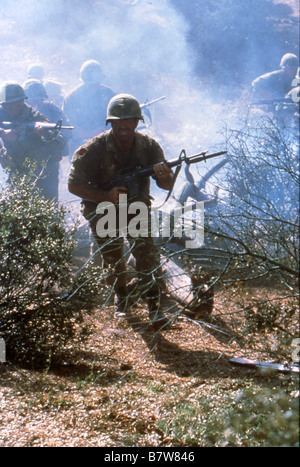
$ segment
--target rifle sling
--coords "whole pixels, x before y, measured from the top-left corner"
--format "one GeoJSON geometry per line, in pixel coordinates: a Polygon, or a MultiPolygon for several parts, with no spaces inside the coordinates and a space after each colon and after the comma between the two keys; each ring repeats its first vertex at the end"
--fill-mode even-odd
{"type": "Polygon", "coordinates": [[[171,195],[173,190],[178,176],[182,166],[181,164],[180,164],[176,166],[176,169],[173,178],[171,186],[165,200],[164,201],[160,206],[156,207],[156,209],[160,209],[169,199],[171,195]]]}

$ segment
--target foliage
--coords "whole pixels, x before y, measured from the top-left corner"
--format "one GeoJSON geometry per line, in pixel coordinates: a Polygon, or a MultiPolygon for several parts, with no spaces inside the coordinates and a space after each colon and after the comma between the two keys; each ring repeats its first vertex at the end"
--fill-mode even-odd
{"type": "Polygon", "coordinates": [[[66,212],[64,208],[44,199],[30,181],[25,178],[19,179],[15,178],[14,184],[4,189],[0,199],[0,215],[1,219],[0,232],[0,311],[1,315],[0,326],[0,335],[5,341],[9,359],[16,359],[20,361],[45,363],[50,358],[62,351],[73,339],[78,340],[84,338],[84,327],[81,332],[77,326],[83,323],[83,312],[91,310],[94,305],[94,300],[104,288],[100,276],[84,269],[74,279],[71,267],[72,253],[76,244],[76,228],[68,228],[65,219],[66,212]]]}
{"type": "Polygon", "coordinates": [[[293,446],[298,446],[299,424],[299,410],[297,398],[277,389],[260,388],[254,385],[241,391],[230,391],[224,396],[221,391],[212,397],[191,398],[187,400],[178,401],[171,415],[170,410],[168,419],[162,417],[158,423],[165,436],[172,440],[173,445],[180,446],[211,447],[255,447],[262,446],[266,447],[293,446]]]}
{"type": "Polygon", "coordinates": [[[235,277],[246,280],[255,277],[280,277],[281,284],[296,291],[299,267],[299,170],[297,134],[291,129],[287,129],[276,120],[268,117],[262,117],[254,121],[246,121],[240,129],[230,131],[227,139],[229,158],[225,182],[219,181],[223,192],[223,197],[215,213],[206,216],[208,233],[217,240],[219,249],[226,253],[235,277]]]}
{"type": "Polygon", "coordinates": [[[234,400],[231,400],[231,407],[221,411],[210,420],[206,428],[206,435],[209,443],[215,446],[225,446],[236,447],[240,446],[257,447],[261,446],[268,447],[293,447],[298,446],[299,436],[299,411],[298,400],[295,398],[291,398],[280,390],[256,389],[251,388],[239,393],[234,400]]]}

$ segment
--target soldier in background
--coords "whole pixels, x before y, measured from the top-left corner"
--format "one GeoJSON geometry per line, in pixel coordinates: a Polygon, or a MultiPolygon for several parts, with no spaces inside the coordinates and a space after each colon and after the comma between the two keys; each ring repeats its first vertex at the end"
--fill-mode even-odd
{"type": "MultiPolygon", "coordinates": [[[[28,104],[45,116],[49,122],[56,123],[61,120],[63,126],[70,126],[69,122],[61,108],[48,100],[48,96],[45,87],[40,80],[31,79],[24,82],[24,89],[28,99],[28,104]]],[[[69,167],[69,159],[65,159],[68,168],[64,169],[65,164],[61,162],[64,157],[69,156],[69,143],[72,136],[72,131],[62,129],[60,132],[63,136],[65,140],[65,145],[64,149],[61,153],[61,157],[52,162],[53,190],[55,186],[55,193],[57,190],[57,195],[58,197],[59,179],[59,173],[61,167],[61,180],[63,179],[64,173],[68,171],[69,167]]]]}
{"type": "MultiPolygon", "coordinates": [[[[26,95],[28,99],[28,104],[41,113],[46,117],[49,122],[57,123],[60,119],[62,121],[62,125],[66,126],[70,125],[69,121],[64,113],[61,108],[52,102],[48,99],[48,95],[46,91],[46,87],[38,80],[34,79],[30,79],[25,82],[23,86],[26,95]]],[[[72,134],[69,130],[61,130],[61,132],[64,136],[67,141],[71,138],[72,134]]],[[[68,155],[67,146],[66,149],[66,153],[62,156],[68,155]]]]}
{"type": "Polygon", "coordinates": [[[297,56],[288,52],[281,58],[280,65],[280,69],[265,74],[258,77],[252,82],[253,100],[259,101],[260,100],[265,100],[284,99],[287,94],[289,93],[293,86],[293,81],[296,75],[299,62],[297,56]]]}
{"type": "Polygon", "coordinates": [[[49,100],[52,102],[61,109],[63,104],[64,97],[62,88],[63,84],[53,79],[48,79],[43,82],[43,83],[49,100]]]}
{"type": "Polygon", "coordinates": [[[45,74],[43,66],[40,64],[31,64],[27,70],[27,81],[32,79],[40,81],[44,86],[49,100],[59,107],[62,107],[64,97],[62,88],[63,84],[51,78],[45,78],[45,74]]]}
{"type": "Polygon", "coordinates": [[[27,79],[36,79],[40,81],[43,81],[45,74],[43,66],[40,64],[35,63],[30,65],[29,66],[27,70],[27,79]]]}
{"type": "Polygon", "coordinates": [[[37,122],[47,122],[47,118],[41,113],[24,102],[28,98],[22,86],[16,82],[4,82],[0,88],[0,137],[3,141],[7,153],[1,156],[1,164],[3,168],[8,170],[10,181],[12,176],[27,174],[31,176],[41,190],[46,199],[54,200],[58,200],[58,168],[59,162],[66,148],[66,141],[64,137],[61,133],[54,133],[50,130],[45,130],[37,122]],[[28,167],[27,161],[34,163],[37,167],[28,167]],[[6,127],[4,122],[11,122],[10,128],[6,127]]]}
{"type": "Polygon", "coordinates": [[[95,60],[88,60],[82,64],[80,71],[80,77],[83,82],[70,92],[65,98],[63,104],[63,110],[70,122],[75,128],[72,140],[72,152],[91,138],[105,130],[106,110],[108,103],[115,93],[111,88],[101,83],[104,77],[102,69],[99,63],[95,60]]]}

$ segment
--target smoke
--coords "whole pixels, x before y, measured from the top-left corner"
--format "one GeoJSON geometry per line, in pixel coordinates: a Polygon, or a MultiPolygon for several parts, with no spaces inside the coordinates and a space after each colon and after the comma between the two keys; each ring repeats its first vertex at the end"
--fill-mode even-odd
{"type": "MultiPolygon", "coordinates": [[[[222,85],[222,76],[208,78],[208,66],[204,71],[204,65],[209,61],[213,64],[212,73],[216,73],[215,57],[220,57],[220,45],[224,51],[224,44],[208,40],[221,29],[219,22],[213,31],[213,25],[216,20],[218,2],[184,2],[172,0],[87,0],[83,2],[79,0],[20,0],[2,0],[0,24],[0,51],[2,59],[1,80],[13,79],[23,83],[26,79],[26,70],[31,63],[41,63],[44,67],[46,76],[63,83],[63,89],[66,93],[79,83],[79,70],[84,60],[95,59],[101,63],[105,76],[104,82],[118,92],[126,92],[135,95],[141,103],[163,96],[167,97],[151,107],[153,125],[146,130],[161,143],[168,158],[175,158],[184,147],[189,155],[223,144],[222,130],[243,113],[242,88],[235,89],[235,101],[228,99],[229,94],[222,85]],[[201,67],[206,80],[201,82],[201,67]],[[203,28],[209,18],[210,28],[203,28]],[[200,16],[202,10],[207,12],[205,18],[200,16]],[[195,19],[199,21],[198,28],[195,19]],[[193,35],[194,41],[189,40],[193,35]]],[[[231,24],[238,25],[241,20],[230,15],[231,24]]],[[[235,37],[236,31],[225,24],[223,32],[229,29],[234,31],[230,37],[235,37]]],[[[228,57],[233,54],[234,43],[230,43],[228,57]]],[[[222,12],[222,22],[227,21],[222,12]]]]}
{"type": "MultiPolygon", "coordinates": [[[[4,16],[6,28],[2,32],[3,40],[1,48],[6,60],[15,61],[19,76],[22,72],[21,67],[33,61],[42,61],[49,73],[63,79],[69,88],[77,83],[80,65],[85,59],[94,58],[100,61],[110,84],[116,89],[125,88],[129,91],[134,91],[142,97],[154,86],[159,86],[158,79],[161,75],[180,75],[184,81],[191,71],[191,58],[185,38],[187,30],[186,22],[167,0],[163,2],[142,0],[132,1],[121,0],[103,1],[89,1],[81,2],[65,0],[54,0],[50,2],[43,0],[18,1],[18,10],[15,10],[15,2],[8,2],[4,16]]],[[[6,75],[10,74],[9,70],[5,70],[6,75]]]]}

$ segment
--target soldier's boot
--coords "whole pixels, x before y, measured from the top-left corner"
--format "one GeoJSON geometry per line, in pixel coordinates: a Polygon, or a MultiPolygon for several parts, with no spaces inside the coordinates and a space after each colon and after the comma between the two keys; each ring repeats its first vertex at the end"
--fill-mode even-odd
{"type": "Polygon", "coordinates": [[[114,313],[116,317],[129,317],[130,315],[130,311],[132,304],[129,294],[126,287],[121,287],[116,290],[114,301],[114,313]]]}
{"type": "Polygon", "coordinates": [[[153,328],[157,331],[161,330],[167,327],[170,323],[168,319],[165,316],[161,308],[160,299],[159,294],[157,294],[149,297],[147,297],[148,306],[149,314],[149,318],[152,324],[153,328]]]}

